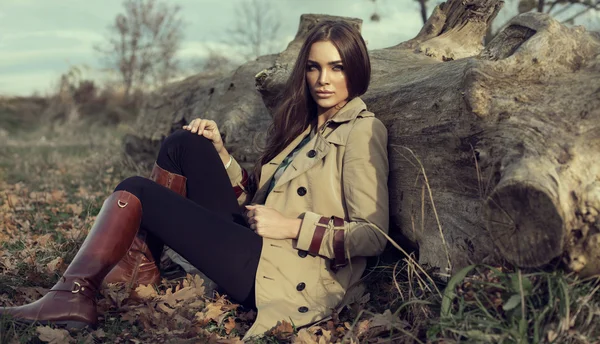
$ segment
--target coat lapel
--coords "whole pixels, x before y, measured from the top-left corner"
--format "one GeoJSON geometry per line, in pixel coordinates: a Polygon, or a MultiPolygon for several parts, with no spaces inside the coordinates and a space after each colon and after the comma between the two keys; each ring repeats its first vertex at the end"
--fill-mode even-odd
{"type": "Polygon", "coordinates": [[[311,130],[311,126],[310,126],[304,130],[304,132],[297,137],[275,157],[270,161],[266,164],[261,167],[261,175],[259,185],[259,190],[263,188],[266,184],[266,183],[270,181],[274,174],[277,169],[284,159],[302,140],[309,132],[311,130]]]}
{"type": "MultiPolygon", "coordinates": [[[[331,144],[345,144],[346,137],[341,137],[339,131],[334,130],[326,134],[325,137],[319,133],[307,144],[299,151],[297,155],[281,176],[276,183],[275,187],[282,185],[292,180],[307,171],[321,161],[326,156],[330,149],[331,144]],[[313,149],[316,151],[316,155],[312,158],[306,154],[313,149]]],[[[283,160],[301,141],[312,129],[312,124],[278,155],[268,163],[262,167],[261,174],[261,180],[259,184],[259,190],[270,180],[283,160]]],[[[359,97],[355,97],[330,120],[338,124],[350,121],[357,117],[359,113],[366,109],[365,103],[359,97]]]]}
{"type": "Polygon", "coordinates": [[[304,173],[322,160],[326,156],[330,149],[330,143],[321,134],[317,134],[312,140],[301,149],[278,180],[275,187],[285,184],[298,176],[304,173]],[[312,157],[308,156],[308,152],[314,149],[317,154],[312,157]]]}

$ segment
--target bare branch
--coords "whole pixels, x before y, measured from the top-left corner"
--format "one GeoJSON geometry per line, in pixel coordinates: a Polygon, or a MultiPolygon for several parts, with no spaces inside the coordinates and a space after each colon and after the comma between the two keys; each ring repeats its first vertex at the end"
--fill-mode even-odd
{"type": "Polygon", "coordinates": [[[427,3],[426,5],[427,0],[415,0],[419,3],[420,7],[420,12],[424,25],[427,21],[427,3]]]}
{"type": "Polygon", "coordinates": [[[103,46],[99,46],[95,49],[102,53],[108,65],[113,68],[118,70],[127,96],[134,89],[141,89],[151,86],[162,86],[176,74],[178,66],[176,55],[183,37],[182,31],[183,21],[178,15],[180,10],[179,6],[171,6],[165,3],[154,0],[125,0],[123,4],[124,12],[117,15],[114,22],[109,28],[109,34],[103,46]]]}
{"type": "Polygon", "coordinates": [[[545,0],[538,0],[537,9],[538,12],[543,13],[545,4],[545,0]]]}
{"type": "Polygon", "coordinates": [[[586,13],[592,9],[594,7],[588,7],[578,12],[572,16],[560,22],[563,23],[568,23],[572,24],[575,19],[580,16],[586,13]]]}
{"type": "Polygon", "coordinates": [[[232,45],[236,46],[240,49],[240,53],[248,60],[253,59],[266,53],[274,48],[274,42],[278,35],[280,26],[279,14],[275,11],[271,0],[241,0],[235,11],[235,24],[228,32],[227,42],[232,45]]]}

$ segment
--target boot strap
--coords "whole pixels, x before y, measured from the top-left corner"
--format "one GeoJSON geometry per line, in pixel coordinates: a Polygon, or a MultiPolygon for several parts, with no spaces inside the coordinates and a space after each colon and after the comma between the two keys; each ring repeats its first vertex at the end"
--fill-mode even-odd
{"type": "Polygon", "coordinates": [[[84,280],[80,279],[76,279],[68,280],[63,277],[50,291],[56,291],[69,292],[73,294],[80,294],[89,298],[95,301],[97,288],[94,287],[89,283],[84,280]]]}

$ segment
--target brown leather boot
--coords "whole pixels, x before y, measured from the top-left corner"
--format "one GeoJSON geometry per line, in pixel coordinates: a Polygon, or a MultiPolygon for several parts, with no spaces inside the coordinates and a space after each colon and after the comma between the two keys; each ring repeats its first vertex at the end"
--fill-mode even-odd
{"type": "MultiPolygon", "coordinates": [[[[129,251],[117,265],[104,279],[104,283],[124,283],[128,289],[135,289],[138,285],[158,284],[160,281],[160,272],[149,248],[146,243],[146,232],[140,231],[136,237],[129,251]]],[[[181,175],[172,173],[163,169],[155,163],[151,174],[150,179],[178,193],[184,197],[186,196],[186,184],[187,178],[181,175]]],[[[130,296],[135,298],[135,294],[130,296]]]]}
{"type": "Polygon", "coordinates": [[[39,300],[29,304],[17,307],[0,308],[0,317],[9,315],[19,322],[31,323],[36,322],[43,324],[51,323],[70,328],[80,329],[89,326],[95,327],[97,323],[96,296],[98,290],[104,277],[128,251],[139,228],[142,214],[141,203],[137,197],[126,191],[116,191],[106,199],[92,227],[83,244],[57,284],[52,287],[50,291],[39,300]]]}

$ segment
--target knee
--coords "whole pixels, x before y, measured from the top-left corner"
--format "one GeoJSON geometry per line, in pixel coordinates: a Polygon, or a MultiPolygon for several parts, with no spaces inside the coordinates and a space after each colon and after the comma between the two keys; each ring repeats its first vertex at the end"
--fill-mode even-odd
{"type": "Polygon", "coordinates": [[[178,129],[167,137],[166,137],[162,144],[163,148],[167,148],[168,151],[174,148],[185,147],[189,147],[200,148],[205,147],[214,149],[211,142],[203,136],[198,135],[197,133],[193,133],[188,130],[182,129],[178,129]]]}
{"type": "Polygon", "coordinates": [[[148,183],[153,182],[149,179],[138,176],[134,176],[128,178],[124,180],[118,184],[114,191],[118,191],[122,190],[127,191],[133,194],[137,197],[141,197],[142,191],[148,183]]]}

